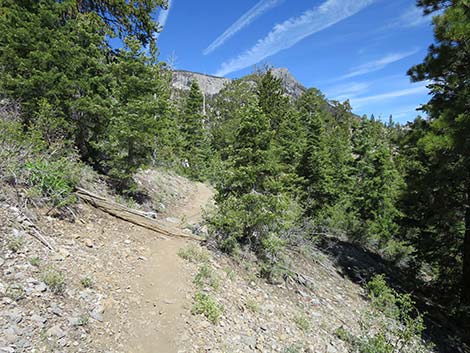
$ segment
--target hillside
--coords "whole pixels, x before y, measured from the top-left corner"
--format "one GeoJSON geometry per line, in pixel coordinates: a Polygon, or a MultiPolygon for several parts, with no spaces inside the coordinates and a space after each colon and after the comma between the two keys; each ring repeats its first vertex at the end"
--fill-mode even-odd
{"type": "MultiPolygon", "coordinates": [[[[327,254],[312,248],[313,254],[292,253],[298,260],[293,266],[311,280],[312,286],[304,286],[292,280],[272,286],[259,278],[248,265],[253,259],[234,259],[217,252],[212,252],[194,242],[163,236],[115,218],[84,203],[78,205],[76,222],[48,217],[43,210],[21,210],[13,194],[7,194],[0,204],[2,245],[0,255],[0,292],[3,296],[0,306],[0,352],[111,352],[154,353],[181,352],[346,352],[346,345],[336,336],[336,330],[342,327],[354,332],[358,330],[357,317],[368,305],[362,288],[341,275],[327,254]],[[193,312],[195,295],[201,290],[208,295],[222,308],[216,322],[193,312]],[[34,237],[35,228],[39,230],[55,250],[49,250],[34,237]],[[19,245],[13,249],[13,240],[19,245]]],[[[152,190],[166,196],[159,199],[167,210],[157,216],[162,225],[190,232],[201,219],[202,210],[210,201],[213,191],[206,186],[160,171],[146,171],[138,179],[152,190]]]]}

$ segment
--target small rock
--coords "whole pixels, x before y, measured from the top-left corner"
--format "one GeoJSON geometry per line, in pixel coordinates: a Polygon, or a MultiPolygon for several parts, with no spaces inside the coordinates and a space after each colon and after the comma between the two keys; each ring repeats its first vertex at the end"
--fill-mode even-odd
{"type": "Polygon", "coordinates": [[[43,282],[41,282],[34,287],[34,291],[39,292],[45,292],[47,289],[47,285],[43,282]]]}
{"type": "Polygon", "coordinates": [[[22,315],[21,311],[17,309],[15,309],[7,313],[6,311],[4,314],[4,316],[9,319],[10,322],[16,324],[21,322],[23,318],[22,315]]]}
{"type": "Polygon", "coordinates": [[[147,258],[143,256],[139,256],[138,259],[139,260],[146,261],[147,259],[147,258]]]}
{"type": "Polygon", "coordinates": [[[42,317],[38,315],[34,314],[35,315],[32,315],[30,319],[33,321],[35,321],[38,325],[42,326],[43,325],[47,322],[47,318],[42,317]]]}
{"type": "Polygon", "coordinates": [[[60,339],[61,338],[65,337],[66,333],[63,331],[59,325],[56,325],[47,330],[46,333],[48,337],[55,337],[60,339]]]}
{"type": "Polygon", "coordinates": [[[123,241],[125,242],[124,243],[127,245],[131,244],[131,240],[127,239],[123,241]]]}
{"type": "Polygon", "coordinates": [[[58,253],[64,257],[64,258],[68,258],[70,256],[70,252],[66,249],[64,248],[60,248],[58,252],[60,252],[58,253]]]}
{"type": "Polygon", "coordinates": [[[90,248],[93,248],[94,246],[93,241],[90,239],[89,238],[85,238],[84,240],[83,238],[83,242],[85,245],[86,246],[90,248]]]}
{"type": "Polygon", "coordinates": [[[104,321],[103,320],[103,317],[104,309],[101,305],[97,305],[90,313],[90,316],[94,319],[100,322],[104,321]]]}
{"type": "Polygon", "coordinates": [[[338,351],[331,343],[328,345],[327,352],[328,353],[338,353],[338,351]]]}

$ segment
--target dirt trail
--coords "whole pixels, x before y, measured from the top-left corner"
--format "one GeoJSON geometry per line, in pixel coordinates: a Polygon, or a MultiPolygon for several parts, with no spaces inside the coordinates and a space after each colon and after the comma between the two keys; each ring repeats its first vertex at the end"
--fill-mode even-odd
{"type": "MultiPolygon", "coordinates": [[[[176,238],[163,238],[150,234],[143,234],[149,231],[136,227],[135,231],[141,233],[140,236],[148,236],[149,241],[145,243],[145,255],[142,259],[141,264],[129,279],[127,290],[130,294],[130,302],[126,313],[120,313],[121,316],[125,315],[127,329],[122,330],[123,345],[120,350],[130,353],[168,353],[179,352],[178,345],[185,335],[185,317],[189,314],[193,292],[192,277],[184,266],[184,262],[178,255],[178,250],[188,244],[188,240],[176,238]]],[[[181,230],[185,225],[197,223],[201,220],[203,207],[211,200],[213,193],[206,185],[198,182],[194,191],[184,203],[173,208],[166,212],[168,216],[166,226],[181,230]]],[[[108,317],[109,321],[113,321],[113,317],[108,317]]],[[[122,316],[117,321],[123,320],[122,316]]],[[[111,316],[117,314],[111,312],[111,316]]]]}

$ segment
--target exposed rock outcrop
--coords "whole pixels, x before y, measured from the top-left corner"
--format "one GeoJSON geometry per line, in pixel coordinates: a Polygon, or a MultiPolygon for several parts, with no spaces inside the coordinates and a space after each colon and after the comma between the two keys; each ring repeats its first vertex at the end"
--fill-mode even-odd
{"type": "MultiPolygon", "coordinates": [[[[232,81],[231,79],[182,70],[176,70],[173,72],[172,87],[177,90],[184,91],[188,91],[192,83],[195,79],[199,85],[202,92],[207,96],[212,96],[217,94],[221,91],[225,84],[232,81]]],[[[282,79],[283,85],[289,95],[297,99],[306,89],[302,84],[297,81],[287,68],[275,68],[271,70],[275,77],[282,79]]]]}

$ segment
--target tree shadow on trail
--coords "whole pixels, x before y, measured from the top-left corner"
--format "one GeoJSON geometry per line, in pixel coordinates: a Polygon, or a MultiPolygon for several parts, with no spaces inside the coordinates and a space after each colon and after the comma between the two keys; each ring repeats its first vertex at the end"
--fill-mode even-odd
{"type": "Polygon", "coordinates": [[[333,261],[338,273],[363,287],[375,274],[385,274],[389,286],[399,291],[404,291],[411,294],[419,311],[425,314],[425,339],[433,343],[437,352],[442,353],[470,353],[470,347],[463,344],[461,339],[464,335],[462,324],[450,316],[449,310],[435,303],[431,299],[434,289],[427,283],[417,278],[414,271],[408,268],[396,265],[394,262],[384,259],[379,255],[356,244],[329,237],[321,239],[316,247],[333,261]]]}

